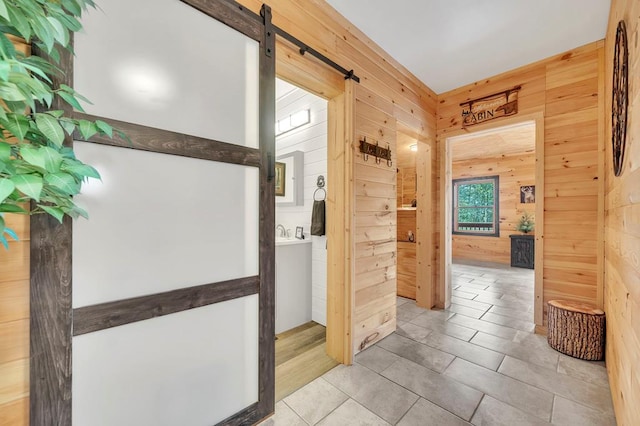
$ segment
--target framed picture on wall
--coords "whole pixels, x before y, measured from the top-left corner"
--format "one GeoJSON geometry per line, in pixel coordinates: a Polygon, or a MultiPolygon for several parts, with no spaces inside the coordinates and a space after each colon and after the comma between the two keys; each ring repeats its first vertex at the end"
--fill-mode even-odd
{"type": "Polygon", "coordinates": [[[275,196],[285,196],[285,184],[286,168],[286,164],[282,162],[275,162],[275,196]]]}
{"type": "Polygon", "coordinates": [[[521,186],[520,189],[520,203],[535,203],[535,187],[536,186],[533,185],[529,186],[521,186]]]}

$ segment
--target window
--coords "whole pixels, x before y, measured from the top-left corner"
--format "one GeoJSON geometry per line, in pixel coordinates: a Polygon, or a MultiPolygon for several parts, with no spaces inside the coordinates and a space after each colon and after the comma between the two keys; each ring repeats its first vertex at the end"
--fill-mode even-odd
{"type": "Polygon", "coordinates": [[[498,175],[478,178],[460,179],[453,180],[453,234],[479,235],[490,236],[499,236],[499,228],[498,223],[499,179],[498,175]]]}

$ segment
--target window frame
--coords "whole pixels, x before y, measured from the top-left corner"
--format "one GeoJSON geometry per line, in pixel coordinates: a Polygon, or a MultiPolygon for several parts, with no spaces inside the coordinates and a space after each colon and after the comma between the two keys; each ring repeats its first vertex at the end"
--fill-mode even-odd
{"type": "Polygon", "coordinates": [[[499,215],[499,175],[493,175],[491,176],[486,176],[467,178],[452,179],[452,190],[453,194],[452,199],[452,235],[462,235],[488,237],[499,237],[500,233],[499,224],[500,224],[499,215]],[[458,230],[458,187],[463,184],[470,183],[483,183],[486,182],[493,183],[494,187],[494,202],[493,206],[477,206],[479,207],[486,208],[493,207],[494,211],[493,224],[493,231],[489,232],[477,230],[458,230]]]}

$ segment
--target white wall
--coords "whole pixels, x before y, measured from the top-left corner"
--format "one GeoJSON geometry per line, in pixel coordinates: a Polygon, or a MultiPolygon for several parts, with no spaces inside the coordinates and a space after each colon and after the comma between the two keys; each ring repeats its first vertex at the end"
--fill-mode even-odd
{"type": "MultiPolygon", "coordinates": [[[[302,109],[310,109],[311,123],[282,135],[276,138],[276,156],[298,151],[304,151],[304,206],[276,206],[276,224],[282,224],[286,229],[290,229],[295,232],[295,226],[304,226],[305,238],[310,238],[311,213],[313,202],[313,194],[316,189],[317,176],[324,175],[326,184],[325,190],[329,183],[327,179],[327,101],[300,89],[291,91],[283,90],[286,94],[278,98],[276,104],[276,117],[280,119],[302,109]]],[[[326,272],[327,268],[326,253],[326,236],[312,236],[312,320],[326,326],[326,272]]]]}

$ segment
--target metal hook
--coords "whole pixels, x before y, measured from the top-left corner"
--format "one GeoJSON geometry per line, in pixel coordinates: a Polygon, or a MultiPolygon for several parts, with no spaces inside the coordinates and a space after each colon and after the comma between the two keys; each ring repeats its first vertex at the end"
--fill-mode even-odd
{"type": "Polygon", "coordinates": [[[366,135],[361,142],[361,150],[363,153],[363,158],[365,162],[368,161],[369,155],[366,151],[366,149],[363,150],[362,147],[366,146],[367,142],[366,141],[366,135]]]}

